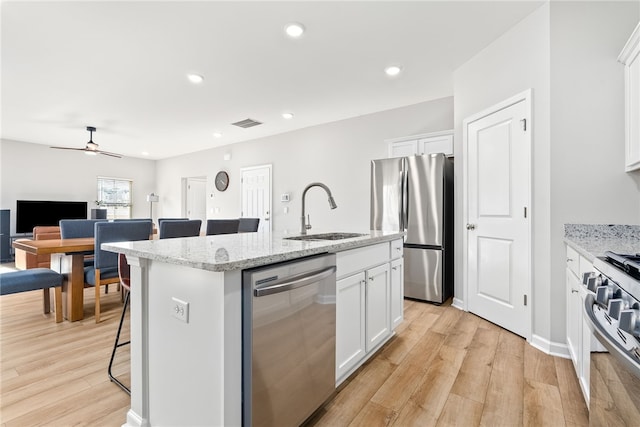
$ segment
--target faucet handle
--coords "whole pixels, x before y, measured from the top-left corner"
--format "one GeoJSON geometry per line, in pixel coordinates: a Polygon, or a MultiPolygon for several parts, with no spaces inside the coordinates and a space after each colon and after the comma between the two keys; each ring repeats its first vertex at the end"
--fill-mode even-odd
{"type": "Polygon", "coordinates": [[[307,218],[307,222],[305,226],[305,227],[307,230],[312,228],[311,224],[310,223],[310,216],[308,213],[307,218]]]}

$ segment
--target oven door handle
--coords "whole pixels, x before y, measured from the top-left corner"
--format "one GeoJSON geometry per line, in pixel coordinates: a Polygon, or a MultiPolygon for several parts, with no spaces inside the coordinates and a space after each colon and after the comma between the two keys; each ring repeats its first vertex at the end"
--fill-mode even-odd
{"type": "Polygon", "coordinates": [[[596,318],[592,307],[596,304],[594,294],[588,293],[585,298],[583,314],[589,328],[598,340],[610,353],[614,357],[619,361],[631,372],[638,378],[640,378],[640,361],[637,360],[632,353],[623,347],[614,339],[610,335],[600,324],[596,318]]]}

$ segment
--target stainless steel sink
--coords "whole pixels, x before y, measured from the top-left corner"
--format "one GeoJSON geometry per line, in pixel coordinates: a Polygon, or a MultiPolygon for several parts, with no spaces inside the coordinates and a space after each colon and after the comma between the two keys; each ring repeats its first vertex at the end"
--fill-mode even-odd
{"type": "Polygon", "coordinates": [[[337,232],[333,233],[327,233],[308,235],[304,235],[284,238],[287,240],[339,240],[357,237],[365,236],[365,234],[357,233],[352,233],[337,232]]]}

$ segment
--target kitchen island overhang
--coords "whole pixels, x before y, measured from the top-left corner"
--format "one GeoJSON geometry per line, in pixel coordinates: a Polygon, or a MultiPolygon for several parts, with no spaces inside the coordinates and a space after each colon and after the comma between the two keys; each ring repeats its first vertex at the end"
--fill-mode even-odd
{"type": "Polygon", "coordinates": [[[336,253],[402,239],[403,233],[397,232],[369,231],[358,237],[332,241],[308,240],[287,240],[293,236],[280,233],[251,233],[103,244],[103,249],[125,254],[131,267],[131,405],[125,425],[135,426],[156,425],[242,425],[242,358],[242,270],[325,253],[336,253]],[[187,323],[174,317],[175,299],[188,303],[187,323]]]}

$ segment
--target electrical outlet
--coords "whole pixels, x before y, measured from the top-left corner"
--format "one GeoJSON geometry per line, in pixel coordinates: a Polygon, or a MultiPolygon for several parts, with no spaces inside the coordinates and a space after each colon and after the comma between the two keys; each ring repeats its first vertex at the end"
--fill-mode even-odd
{"type": "Polygon", "coordinates": [[[189,303],[188,303],[177,298],[173,297],[171,307],[171,312],[172,316],[188,324],[189,314],[189,303]]]}

